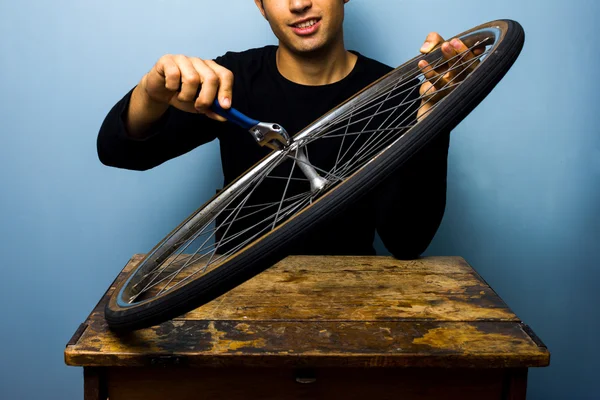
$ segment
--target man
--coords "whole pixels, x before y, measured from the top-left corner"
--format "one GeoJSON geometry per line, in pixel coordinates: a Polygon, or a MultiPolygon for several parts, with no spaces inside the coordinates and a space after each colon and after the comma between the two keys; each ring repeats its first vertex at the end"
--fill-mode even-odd
{"type": "MultiPolygon", "coordinates": [[[[257,120],[278,122],[293,134],[358,91],[390,71],[390,67],[345,49],[343,32],[344,6],[350,0],[254,0],[257,6],[279,40],[279,46],[270,46],[239,53],[228,53],[214,61],[180,55],[164,55],[141,80],[108,114],[98,136],[98,155],[104,165],[141,170],[149,169],[218,137],[226,185],[268,153],[268,149],[260,148],[251,137],[210,110],[215,97],[225,109],[232,106],[257,120]]],[[[308,254],[374,254],[373,243],[376,228],[387,248],[397,258],[416,258],[425,250],[440,224],[445,209],[446,167],[449,134],[443,134],[407,162],[400,171],[379,186],[377,190],[297,244],[293,252],[308,254]]],[[[449,58],[466,49],[460,41],[455,40],[442,46],[444,57],[449,58]]],[[[429,78],[438,77],[444,82],[452,78],[452,74],[434,70],[423,61],[420,66],[429,78]]],[[[444,41],[439,35],[431,33],[420,51],[427,52],[444,41]]],[[[418,113],[420,119],[442,93],[427,98],[418,113]]],[[[435,94],[437,89],[426,82],[421,88],[421,94],[435,94]]]]}

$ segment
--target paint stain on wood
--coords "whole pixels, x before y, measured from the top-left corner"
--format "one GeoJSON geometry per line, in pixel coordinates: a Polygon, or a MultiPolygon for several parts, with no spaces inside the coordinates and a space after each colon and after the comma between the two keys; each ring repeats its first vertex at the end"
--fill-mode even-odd
{"type": "Polygon", "coordinates": [[[414,339],[412,343],[438,348],[442,348],[446,350],[467,353],[496,352],[517,352],[531,349],[531,341],[500,333],[491,333],[478,330],[475,326],[466,326],[459,330],[445,327],[437,328],[429,331],[423,337],[414,339]]]}
{"type": "MultiPolygon", "coordinates": [[[[211,336],[211,341],[212,347],[210,351],[217,353],[235,352],[245,348],[261,348],[265,346],[266,342],[265,338],[259,337],[248,340],[233,340],[228,338],[228,332],[218,330],[215,326],[215,322],[211,321],[208,325],[208,331],[211,336]]],[[[251,335],[255,335],[253,331],[251,335]]]]}

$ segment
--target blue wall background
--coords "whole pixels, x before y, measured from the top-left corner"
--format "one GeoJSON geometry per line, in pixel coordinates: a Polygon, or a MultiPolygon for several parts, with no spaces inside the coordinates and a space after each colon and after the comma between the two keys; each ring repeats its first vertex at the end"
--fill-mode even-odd
{"type": "MultiPolygon", "coordinates": [[[[64,345],[132,254],[145,251],[219,187],[221,175],[216,142],[145,173],[105,168],[97,161],[94,138],[107,110],[165,53],[181,53],[209,58],[230,50],[240,50],[274,42],[273,36],[250,0],[207,1],[161,0],[54,0],[0,1],[0,184],[0,249],[2,256],[0,355],[0,399],[79,399],[82,392],[82,370],[63,365],[64,345]]],[[[591,399],[600,397],[597,385],[600,323],[597,258],[600,233],[600,147],[598,82],[593,74],[600,59],[594,37],[600,14],[600,4],[593,0],[524,0],[482,1],[352,0],[347,7],[347,46],[396,66],[414,55],[431,29],[448,36],[489,20],[509,17],[521,21],[528,35],[522,57],[493,93],[453,132],[450,157],[448,203],[445,219],[427,254],[463,255],[547,344],[552,352],[552,367],[531,371],[529,393],[531,399],[591,399]]]]}

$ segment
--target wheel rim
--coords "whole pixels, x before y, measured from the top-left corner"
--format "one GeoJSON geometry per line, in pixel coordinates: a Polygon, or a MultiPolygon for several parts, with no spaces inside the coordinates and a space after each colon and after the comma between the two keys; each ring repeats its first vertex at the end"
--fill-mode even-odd
{"type": "MultiPolygon", "coordinates": [[[[117,305],[122,308],[139,306],[174,292],[190,281],[210,273],[247,246],[251,246],[256,240],[274,230],[366,165],[399,140],[417,124],[415,115],[422,97],[417,92],[425,78],[416,65],[424,58],[433,66],[442,65],[442,52],[438,49],[430,54],[418,56],[357,95],[296,135],[294,144],[287,149],[273,152],[186,220],[150,252],[122,286],[116,298],[117,305]],[[301,163],[309,163],[328,182],[322,190],[311,191],[309,182],[300,172],[301,163]],[[310,153],[318,146],[324,146],[327,141],[332,151],[325,151],[330,157],[322,160],[310,159],[310,153]],[[270,201],[264,202],[263,192],[279,193],[270,201]],[[308,161],[299,156],[301,151],[308,153],[308,161]]],[[[485,45],[485,51],[470,61],[475,67],[463,75],[464,83],[495,49],[502,35],[501,29],[492,26],[472,31],[460,37],[470,49],[485,45]]],[[[446,89],[453,90],[462,84],[451,81],[446,89]]],[[[443,99],[427,112],[432,113],[447,99],[443,99]]],[[[463,52],[447,62],[462,61],[463,52]]]]}

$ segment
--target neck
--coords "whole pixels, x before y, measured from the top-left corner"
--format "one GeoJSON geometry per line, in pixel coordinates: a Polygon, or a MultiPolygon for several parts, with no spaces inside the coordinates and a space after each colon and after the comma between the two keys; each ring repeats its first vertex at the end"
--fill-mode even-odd
{"type": "Polygon", "coordinates": [[[343,79],[352,71],[357,60],[357,56],[347,51],[344,46],[343,41],[330,48],[323,48],[310,53],[302,53],[294,52],[284,46],[280,45],[277,51],[277,66],[279,71],[286,79],[299,84],[311,86],[316,86],[334,83],[343,79]]]}

